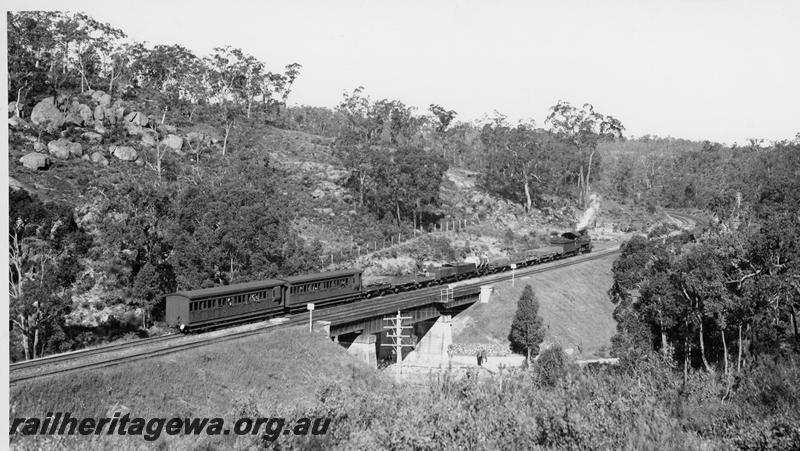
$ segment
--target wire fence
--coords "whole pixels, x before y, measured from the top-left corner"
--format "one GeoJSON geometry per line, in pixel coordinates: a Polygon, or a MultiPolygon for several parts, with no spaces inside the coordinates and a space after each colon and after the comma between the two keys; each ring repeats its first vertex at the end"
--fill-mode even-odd
{"type": "Polygon", "coordinates": [[[477,225],[479,221],[473,218],[447,218],[422,228],[413,229],[413,232],[400,232],[396,234],[387,234],[381,239],[366,240],[359,243],[353,243],[349,246],[340,248],[335,251],[325,253],[319,257],[322,265],[332,264],[355,261],[365,256],[401,245],[421,236],[430,235],[447,235],[462,232],[470,226],[477,225]]]}

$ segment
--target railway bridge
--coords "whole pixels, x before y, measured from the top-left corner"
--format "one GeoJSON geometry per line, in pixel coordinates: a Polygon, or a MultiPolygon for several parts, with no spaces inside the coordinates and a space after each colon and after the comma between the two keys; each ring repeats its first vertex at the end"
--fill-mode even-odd
{"type": "Polygon", "coordinates": [[[392,301],[390,297],[360,302],[354,310],[352,303],[347,308],[337,307],[327,309],[322,319],[314,323],[315,329],[326,334],[334,341],[348,348],[348,352],[375,368],[379,359],[397,358],[395,342],[397,316],[400,316],[403,345],[401,359],[437,359],[445,356],[452,341],[451,317],[476,302],[488,302],[492,288],[488,285],[464,284],[433,288],[411,298],[404,296],[392,301]]]}

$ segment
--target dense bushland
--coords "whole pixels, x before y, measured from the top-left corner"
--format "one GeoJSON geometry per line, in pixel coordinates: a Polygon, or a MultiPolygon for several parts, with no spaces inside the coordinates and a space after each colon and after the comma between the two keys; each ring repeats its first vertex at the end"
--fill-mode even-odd
{"type": "Polygon", "coordinates": [[[544,355],[529,370],[518,370],[486,380],[475,378],[452,379],[447,374],[420,386],[389,386],[367,390],[333,383],[318,393],[317,406],[306,413],[333,417],[328,435],[312,439],[312,443],[286,442],[280,444],[299,447],[311,444],[339,449],[454,448],[477,449],[698,449],[705,448],[790,449],[800,441],[799,391],[790,377],[798,374],[800,367],[795,361],[779,366],[765,360],[742,374],[740,387],[730,394],[707,373],[693,371],[685,384],[669,363],[654,353],[639,361],[636,367],[581,369],[570,365],[559,350],[554,349],[546,360],[544,355]]]}

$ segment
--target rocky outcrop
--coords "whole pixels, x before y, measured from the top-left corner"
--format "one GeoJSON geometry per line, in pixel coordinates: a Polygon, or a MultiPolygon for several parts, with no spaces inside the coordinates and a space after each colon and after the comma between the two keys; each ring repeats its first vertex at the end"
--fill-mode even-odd
{"type": "Polygon", "coordinates": [[[66,122],[72,123],[79,126],[91,123],[93,118],[93,114],[91,108],[85,104],[81,104],[74,100],[66,117],[66,122]]]}
{"type": "Polygon", "coordinates": [[[46,128],[50,130],[56,130],[65,124],[65,115],[57,108],[53,97],[49,97],[36,104],[32,110],[30,119],[35,125],[46,128]]]}
{"type": "Polygon", "coordinates": [[[124,117],[125,122],[133,124],[142,127],[147,126],[149,122],[149,118],[145,114],[141,112],[132,112],[124,117]]]}
{"type": "Polygon", "coordinates": [[[173,134],[169,134],[168,136],[163,139],[162,143],[171,149],[175,151],[180,151],[183,145],[183,139],[178,136],[173,134]]]}
{"type": "Polygon", "coordinates": [[[25,120],[18,116],[13,116],[8,119],[8,125],[14,128],[27,128],[28,126],[27,122],[25,120]]]}
{"type": "Polygon", "coordinates": [[[22,163],[24,167],[35,170],[42,170],[46,169],[50,166],[51,162],[49,156],[41,153],[35,152],[31,152],[20,158],[20,162],[22,163]]]}
{"type": "Polygon", "coordinates": [[[111,96],[103,91],[99,90],[92,93],[92,99],[99,104],[102,108],[107,108],[111,106],[111,96]]]}
{"type": "Polygon", "coordinates": [[[108,159],[104,156],[102,152],[96,151],[91,155],[91,161],[102,166],[107,166],[110,164],[109,163],[108,159]]]}
{"type": "Polygon", "coordinates": [[[145,131],[145,128],[141,126],[134,124],[135,123],[126,122],[126,129],[128,134],[132,136],[134,136],[143,135],[145,131]]]}
{"type": "Polygon", "coordinates": [[[67,139],[62,138],[48,143],[48,150],[51,155],[57,158],[66,160],[73,156],[79,157],[83,154],[81,145],[70,141],[67,139]]]}
{"type": "Polygon", "coordinates": [[[94,111],[93,115],[96,121],[101,122],[105,119],[106,115],[106,109],[101,105],[97,105],[94,110],[94,111]]]}
{"type": "Polygon", "coordinates": [[[138,158],[138,154],[134,148],[127,146],[111,146],[109,149],[113,156],[123,161],[134,161],[138,158]]]}
{"type": "Polygon", "coordinates": [[[141,144],[149,148],[149,147],[153,147],[156,145],[156,141],[152,133],[142,133],[141,140],[141,144]]]}

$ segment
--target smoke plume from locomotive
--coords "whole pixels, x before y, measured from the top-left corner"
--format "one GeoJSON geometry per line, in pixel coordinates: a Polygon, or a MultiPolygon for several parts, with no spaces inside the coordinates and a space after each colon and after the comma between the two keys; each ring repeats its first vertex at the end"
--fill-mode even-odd
{"type": "Polygon", "coordinates": [[[576,231],[580,231],[586,229],[596,218],[597,213],[600,207],[600,200],[599,196],[595,194],[591,194],[590,199],[589,206],[576,226],[576,231]]]}

